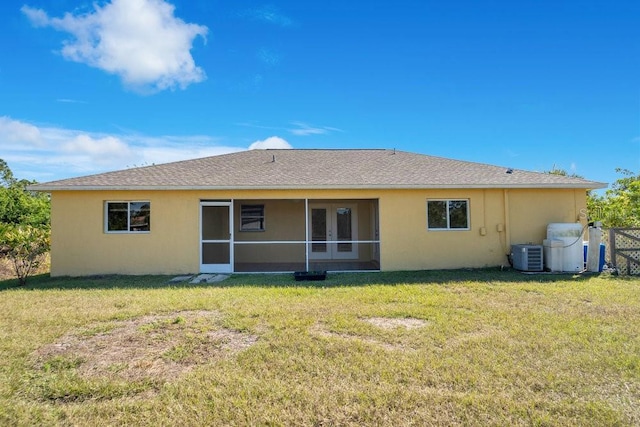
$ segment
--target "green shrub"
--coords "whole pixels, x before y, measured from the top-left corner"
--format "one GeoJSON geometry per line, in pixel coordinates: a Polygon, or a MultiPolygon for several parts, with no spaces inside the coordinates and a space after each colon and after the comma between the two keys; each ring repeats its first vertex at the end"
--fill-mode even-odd
{"type": "Polygon", "coordinates": [[[6,224],[0,223],[0,257],[7,257],[11,262],[19,282],[22,286],[26,285],[27,279],[40,265],[43,261],[50,248],[50,231],[48,227],[37,227],[30,225],[22,225],[6,224]]]}

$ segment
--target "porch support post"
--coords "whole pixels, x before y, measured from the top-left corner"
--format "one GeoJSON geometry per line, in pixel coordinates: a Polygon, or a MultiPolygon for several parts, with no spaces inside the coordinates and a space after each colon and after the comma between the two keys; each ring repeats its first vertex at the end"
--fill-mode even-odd
{"type": "Polygon", "coordinates": [[[306,197],[305,200],[305,271],[309,271],[309,205],[309,201],[306,197]]]}
{"type": "Polygon", "coordinates": [[[230,216],[229,220],[230,224],[230,237],[229,235],[230,243],[230,254],[231,272],[234,273],[235,271],[235,262],[234,258],[235,248],[235,242],[234,244],[235,234],[234,222],[235,212],[235,200],[231,198],[230,203],[230,216]]]}

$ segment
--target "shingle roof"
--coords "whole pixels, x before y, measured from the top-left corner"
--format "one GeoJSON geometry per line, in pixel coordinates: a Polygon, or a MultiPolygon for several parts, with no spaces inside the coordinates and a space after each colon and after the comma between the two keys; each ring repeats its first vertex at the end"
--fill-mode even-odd
{"type": "Polygon", "coordinates": [[[576,178],[514,169],[510,172],[504,167],[449,159],[393,150],[292,150],[254,150],[171,163],[136,168],[56,181],[35,185],[30,188],[37,191],[116,189],[246,189],[377,188],[583,188],[587,189],[602,188],[607,184],[576,178]]]}

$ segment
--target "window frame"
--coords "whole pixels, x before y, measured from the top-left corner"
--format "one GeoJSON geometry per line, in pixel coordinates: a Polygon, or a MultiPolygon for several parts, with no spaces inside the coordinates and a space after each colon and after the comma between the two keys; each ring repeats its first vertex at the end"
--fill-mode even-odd
{"type": "Polygon", "coordinates": [[[262,232],[266,231],[266,208],[264,203],[260,204],[240,204],[240,211],[239,232],[262,232]],[[261,224],[261,228],[245,228],[243,221],[244,218],[249,219],[257,220],[261,224]],[[248,208],[261,208],[262,212],[261,215],[249,215],[245,216],[243,211],[245,207],[248,208]]]}
{"type": "Polygon", "coordinates": [[[426,210],[426,225],[427,231],[471,231],[470,218],[470,199],[458,199],[460,198],[443,199],[437,198],[439,199],[427,199],[426,210]],[[429,202],[446,202],[446,227],[430,227],[429,222],[429,202]],[[450,211],[452,202],[464,202],[466,205],[466,227],[451,227],[451,218],[450,211]]]}
{"type": "Polygon", "coordinates": [[[151,202],[148,200],[108,200],[104,202],[104,234],[149,234],[151,231],[150,219],[151,213],[151,202]],[[127,204],[127,230],[109,230],[109,204],[127,204]],[[136,203],[147,204],[149,205],[149,219],[148,230],[132,230],[131,215],[131,205],[136,203]]]}

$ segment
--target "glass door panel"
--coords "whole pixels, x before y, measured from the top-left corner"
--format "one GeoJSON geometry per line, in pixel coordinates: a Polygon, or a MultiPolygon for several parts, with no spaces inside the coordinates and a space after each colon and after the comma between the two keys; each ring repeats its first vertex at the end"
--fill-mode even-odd
{"type": "Polygon", "coordinates": [[[332,232],[335,234],[331,240],[337,242],[331,244],[332,259],[358,259],[358,244],[352,243],[358,240],[357,204],[334,204],[331,206],[332,228],[332,232]]]}
{"type": "Polygon", "coordinates": [[[331,256],[327,242],[329,239],[328,214],[329,211],[327,207],[315,207],[311,209],[311,219],[310,223],[311,231],[311,241],[312,239],[310,257],[317,259],[328,258],[331,256]]]}
{"type": "Polygon", "coordinates": [[[353,204],[334,204],[323,205],[315,204],[310,207],[309,219],[310,235],[311,241],[309,255],[310,259],[358,259],[358,245],[353,242],[358,240],[357,233],[357,205],[353,204]]]}
{"type": "Polygon", "coordinates": [[[336,209],[336,220],[337,240],[340,242],[346,241],[347,243],[339,243],[335,246],[338,252],[353,252],[353,243],[350,242],[353,240],[352,229],[352,212],[351,208],[345,207],[340,207],[336,209]]]}

